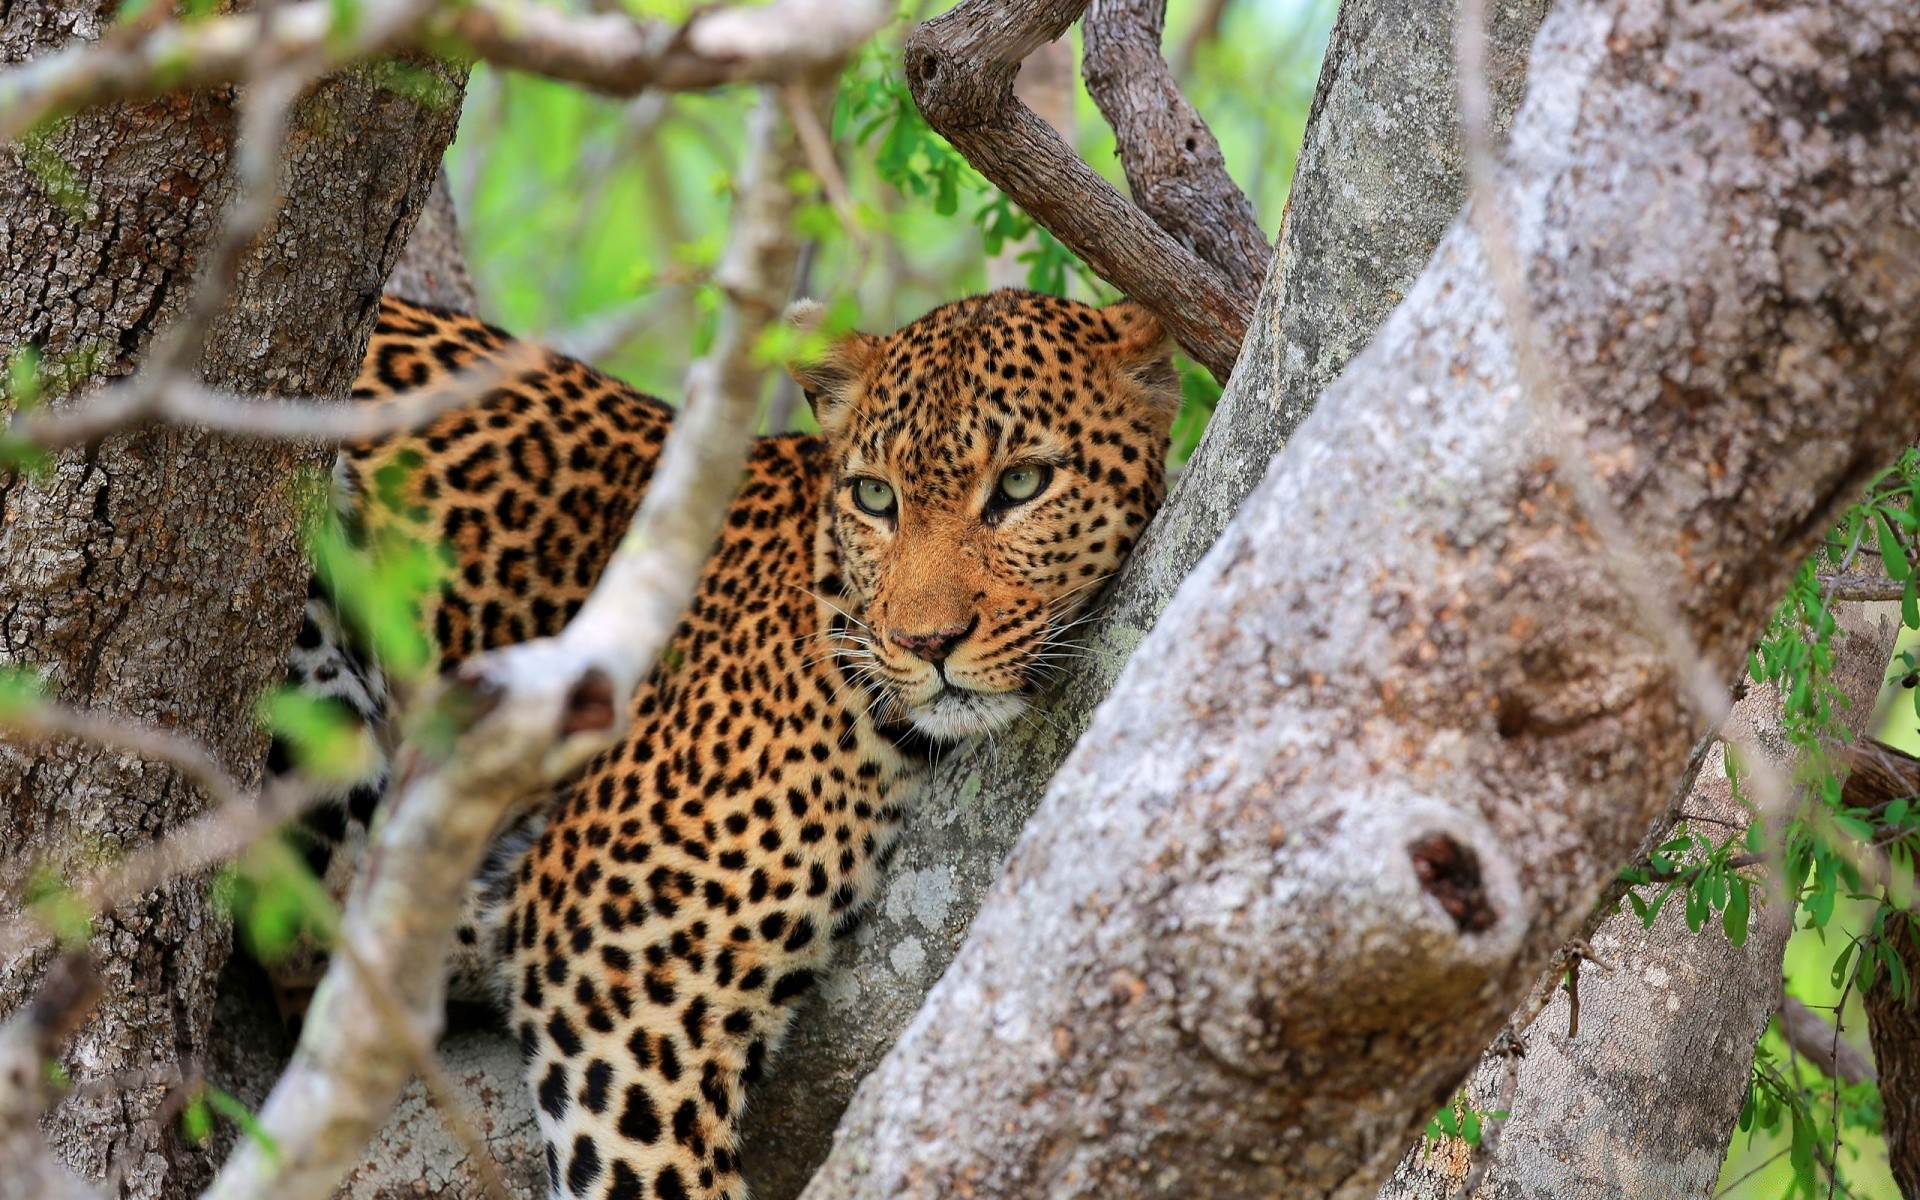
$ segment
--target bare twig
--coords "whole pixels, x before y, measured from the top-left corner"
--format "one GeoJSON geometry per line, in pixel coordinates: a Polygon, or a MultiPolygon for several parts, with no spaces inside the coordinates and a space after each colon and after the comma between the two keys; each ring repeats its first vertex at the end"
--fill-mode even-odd
{"type": "Polygon", "coordinates": [[[1904,584],[1883,576],[1842,574],[1818,576],[1818,580],[1828,600],[1843,602],[1897,601],[1903,597],[1904,584]]]}
{"type": "Polygon", "coordinates": [[[714,8],[698,11],[683,25],[639,21],[623,14],[573,14],[529,0],[476,0],[462,5],[420,0],[373,0],[348,8],[323,0],[299,0],[279,6],[269,25],[266,12],[254,11],[161,27],[145,37],[86,43],[0,74],[0,143],[16,138],[46,119],[93,104],[232,83],[252,73],[273,74],[298,61],[315,73],[416,44],[453,45],[503,67],[545,75],[620,96],[648,89],[695,90],[731,82],[774,81],[806,76],[831,66],[886,22],[892,7],[877,0],[783,0],[763,8],[714,8]]]}
{"type": "Polygon", "coordinates": [[[1051,0],[1024,6],[970,0],[916,29],[905,44],[906,76],[921,113],[968,161],[1102,277],[1154,311],[1181,345],[1221,382],[1229,377],[1251,316],[1254,297],[1181,244],[1081,160],[1042,119],[1013,95],[1012,82],[1022,60],[1033,50],[1060,37],[1082,13],[1087,0],[1051,0]]]}
{"type": "Polygon", "coordinates": [[[630,96],[649,89],[676,91],[705,89],[728,83],[800,79],[837,66],[850,47],[865,41],[892,16],[892,5],[874,0],[781,0],[761,8],[717,7],[697,11],[683,26],[638,22],[623,14],[573,15],[543,4],[513,0],[480,0],[453,10],[445,32],[471,46],[480,57],[494,64],[580,84],[609,94],[630,96]]]}
{"type": "Polygon", "coordinates": [[[1249,300],[1258,296],[1272,252],[1250,202],[1227,173],[1223,155],[1209,127],[1181,90],[1160,52],[1166,0],[1092,0],[1083,23],[1085,53],[1082,68],[1089,92],[1115,132],[1120,157],[1134,201],[1159,225],[1223,274],[1249,300]]]}
{"type": "Polygon", "coordinates": [[[463,890],[504,812],[515,799],[550,787],[618,739],[628,698],[678,622],[727,507],[751,433],[765,373],[754,350],[785,302],[796,256],[787,229],[794,204],[785,180],[803,162],[794,138],[778,121],[779,102],[768,93],[756,112],[728,247],[716,277],[726,297],[712,354],[690,370],[686,402],[631,530],[576,619],[557,637],[524,643],[470,660],[446,686],[445,699],[470,706],[455,743],[430,760],[415,749],[402,759],[400,788],[347,902],[340,940],[356,948],[355,962],[337,957],[315,996],[293,1065],[277,1084],[259,1119],[282,1149],[277,1158],[248,1143],[235,1152],[208,1193],[210,1200],[271,1196],[276,1200],[322,1200],[388,1112],[414,1061],[386,1035],[380,1004],[361,980],[368,971],[387,982],[408,1026],[427,1039],[439,1028],[443,968],[463,890]]]}
{"type": "Polygon", "coordinates": [[[375,404],[355,405],[321,400],[239,396],[214,389],[179,373],[155,384],[146,372],[74,406],[33,409],[14,418],[7,433],[48,450],[92,444],[113,433],[151,423],[167,422],[250,436],[335,443],[378,439],[421,427],[445,413],[474,402],[495,387],[544,364],[549,352],[535,341],[516,341],[501,351],[480,360],[432,388],[402,394],[375,404]]]}

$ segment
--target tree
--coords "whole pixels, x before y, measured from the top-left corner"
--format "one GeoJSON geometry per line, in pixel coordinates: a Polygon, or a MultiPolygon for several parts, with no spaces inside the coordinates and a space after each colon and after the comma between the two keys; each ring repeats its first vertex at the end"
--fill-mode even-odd
{"type": "MultiPolygon", "coordinates": [[[[1892,457],[1906,413],[1901,358],[1911,342],[1891,275],[1845,282],[1845,272],[1900,259],[1911,232],[1883,209],[1821,210],[1825,148],[1755,140],[1748,113],[1791,129],[1807,111],[1720,68],[1728,55],[1791,75],[1765,48],[1772,18],[1748,11],[1711,25],[1622,5],[1566,5],[1543,27],[1491,228],[1457,225],[1408,299],[1329,393],[1147,638],[1053,784],[962,952],[900,1044],[867,1082],[811,1195],[1076,1192],[1262,1194],[1294,1188],[1355,1194],[1378,1183],[1646,828],[1700,728],[1675,686],[1699,686],[1663,642],[1691,639],[1723,691],[1787,572],[1874,468],[1892,457]],[[1510,237],[1534,311],[1517,333],[1485,262],[1497,238],[1510,237]],[[1591,469],[1662,593],[1620,579],[1609,511],[1580,501],[1591,469]],[[1804,308],[1813,297],[1891,333],[1892,358],[1849,343],[1848,327],[1804,308]],[[1828,386],[1793,368],[1799,335],[1852,364],[1828,386]],[[1699,440],[1742,447],[1711,490],[1691,483],[1699,440]],[[1816,266],[1763,238],[1775,228],[1805,229],[1827,252],[1816,266]],[[1688,138],[1712,148],[1713,174],[1655,167],[1698,160],[1688,138]],[[1551,365],[1523,377],[1509,343],[1551,365]],[[1561,404],[1583,432],[1561,433],[1561,404]]],[[[1803,8],[1783,19],[1851,91],[1820,91],[1821,109],[1880,85],[1880,69],[1841,50],[1837,29],[1875,27],[1887,11],[1803,8]]],[[[1913,125],[1874,118],[1848,180],[1860,197],[1890,179],[1913,125]]]]}
{"type": "MultiPolygon", "coordinates": [[[[1750,268],[1701,226],[1705,284],[1684,291],[1676,229],[1657,229],[1630,267],[1671,322],[1656,335],[1614,319],[1604,292],[1628,268],[1553,239],[1633,226],[1632,204],[1683,198],[1685,212],[1798,222],[1858,268],[1908,232],[1872,202],[1912,138],[1904,117],[1853,126],[1844,96],[1716,75],[1723,56],[1756,55],[1772,78],[1806,76],[1744,18],[1714,31],[1656,17],[1598,50],[1580,24],[1612,9],[1571,4],[1543,52],[1545,101],[1513,161],[1521,181],[1565,188],[1546,217],[1531,192],[1517,217],[1481,202],[1479,225],[1458,227],[1400,316],[1300,434],[1186,599],[1164,616],[1011,868],[1035,896],[1100,887],[1071,862],[1064,810],[1102,832],[1111,860],[1156,863],[1155,886],[1111,899],[1120,945],[1070,913],[1018,914],[1004,893],[932,1007],[965,1029],[968,981],[1013,981],[1057,1021],[1025,1036],[1034,1062],[992,1063],[921,1022],[868,1093],[816,1194],[904,1168],[900,1115],[878,1116],[877,1086],[917,1092],[963,1164],[934,1162],[929,1187],[957,1178],[993,1188],[1082,1186],[1034,1154],[1036,1138],[1072,1152],[1112,1190],[1295,1182],[1362,1187],[1415,1131],[1642,831],[1696,721],[1664,689],[1703,690],[1689,634],[1724,676],[1781,574],[1888,446],[1908,328],[1905,284],[1865,270],[1827,275],[1768,244],[1750,268]],[[1277,869],[1337,915],[1356,907],[1396,919],[1311,987],[1245,953],[1280,946],[1313,961],[1353,930],[1260,898],[1277,869]],[[1088,1115],[1042,1090],[1002,1103],[1020,1071],[1067,1090],[1152,1080],[1176,1101],[1148,1113],[1154,1136],[1087,1137],[1088,1115]],[[1768,490],[1751,455],[1729,466],[1751,496],[1695,495],[1681,475],[1705,427],[1728,438],[1777,437],[1794,491],[1768,490]],[[1721,178],[1613,180],[1604,170],[1653,158],[1688,126],[1764,185],[1756,196],[1721,178]],[[1823,441],[1779,401],[1807,393],[1747,368],[1781,346],[1848,363],[1820,384],[1839,397],[1823,441]],[[1197,662],[1178,638],[1212,630],[1221,664],[1171,705],[1218,741],[1176,746],[1168,713],[1149,713],[1143,672],[1197,662]],[[1626,535],[1556,424],[1561,390],[1604,432],[1607,480],[1629,498],[1626,535]],[[1850,132],[1854,172],[1838,201],[1811,204],[1819,148],[1803,144],[1809,103],[1850,132]],[[1262,1164],[1248,1110],[1328,1134],[1327,1153],[1262,1164]],[[1157,775],[1143,749],[1242,758],[1195,790],[1157,775]],[[1703,106],[1675,108],[1670,90],[1593,69],[1606,58],[1670,68],[1703,106]],[[1667,425],[1624,402],[1651,379],[1677,380],[1691,409],[1667,425]],[[1690,623],[1665,619],[1643,576],[1671,574],[1678,557],[1693,571],[1677,590],[1690,623]],[[1777,117],[1785,146],[1732,138],[1738,103],[1777,117]],[[1036,932],[1076,951],[1039,964],[1011,961],[1018,937],[1036,932]],[[917,1085],[943,1052],[972,1111],[917,1085]],[[1210,843],[1154,844],[1153,803],[1210,843]],[[1329,777],[1364,760],[1400,808],[1329,777]],[[1426,404],[1431,427],[1363,398],[1373,390],[1426,404]],[[1563,347],[1571,337],[1628,360],[1610,374],[1563,347]],[[1319,1103],[1329,1045],[1358,1065],[1319,1103]],[[1277,515],[1292,501],[1329,528],[1296,538],[1277,515]],[[1422,971],[1443,982],[1434,1011],[1411,1012],[1422,971]],[[1489,601],[1504,565],[1534,592],[1489,601]],[[1436,455],[1435,428],[1485,454],[1436,455]],[[1168,979],[1212,990],[1201,1002],[1164,994],[1168,979]],[[1568,830],[1530,787],[1584,817],[1568,830]],[[1576,172],[1610,179],[1594,196],[1565,184],[1576,172]],[[1578,130],[1542,131],[1563,112],[1587,114],[1578,130]],[[1251,776],[1269,771],[1298,780],[1296,795],[1251,776]],[[1656,547],[1655,569],[1636,564],[1635,538],[1656,547]],[[1352,489],[1308,478],[1302,455],[1352,489]],[[1399,973],[1375,976],[1381,953],[1403,955],[1399,973]],[[1268,602],[1296,582],[1294,616],[1268,602]],[[1357,444],[1384,431],[1384,464],[1357,444]],[[1394,842],[1409,811],[1425,836],[1394,842]],[[1383,678],[1383,643],[1407,656],[1383,678]],[[1358,519],[1368,542],[1333,544],[1358,519]],[[1288,538],[1290,564],[1259,553],[1288,538]],[[1221,1134],[1246,1156],[1215,1160],[1221,1134]],[[1866,312],[1872,337],[1840,319],[1866,312]],[[1391,628],[1367,627],[1361,599],[1391,628]]],[[[1077,17],[1080,5],[964,6],[911,40],[907,74],[929,119],[1086,261],[1161,307],[1198,359],[1224,379],[1251,313],[1254,333],[1204,446],[1094,645],[1130,650],[1328,380],[1410,282],[1464,188],[1457,164],[1358,187],[1335,168],[1420,161],[1418,134],[1449,129],[1448,8],[1405,9],[1411,41],[1395,44],[1385,16],[1356,2],[1344,14],[1313,144],[1276,264],[1235,199],[1198,117],[1145,121],[1163,91],[1154,5],[1096,5],[1087,56],[1141,205],[1098,187],[1006,93],[1015,64],[1077,17]],[[1395,110],[1391,80],[1424,99],[1385,148],[1343,144],[1341,114],[1395,110]],[[1412,216],[1355,233],[1396,194],[1415,197],[1412,216]]],[[[414,1066],[443,1094],[445,1077],[422,1038],[440,1026],[433,964],[445,949],[444,901],[477,857],[492,811],[603,745],[612,703],[644,664],[704,546],[696,499],[723,482],[752,412],[757,342],[784,289],[780,244],[791,205],[743,178],[744,231],[729,248],[715,355],[691,385],[683,474],[638,520],[661,552],[621,558],[612,573],[644,600],[638,621],[602,609],[560,640],[481,662],[445,689],[459,752],[430,758],[380,837],[398,868],[356,890],[330,989],[263,1120],[298,1161],[276,1164],[251,1147],[230,1163],[216,1194],[322,1194],[414,1066]]],[[[364,36],[310,4],[271,24],[246,15],[162,31],[200,84],[232,76],[232,29],[335,63],[374,47],[453,37],[494,60],[615,91],[775,78],[822,189],[844,214],[844,184],[792,88],[843,53],[867,18],[786,0],[750,52],[714,53],[746,28],[729,9],[700,13],[679,31],[501,4],[373,6],[364,36]]],[[[910,1011],[1070,735],[1031,735],[983,775],[979,756],[950,767],[933,811],[971,818],[981,797],[1011,797],[992,830],[933,831],[934,866],[901,878],[902,906],[948,945],[883,925],[862,953],[911,960],[913,983],[889,983],[854,1048],[828,1064],[840,1083],[793,1109],[822,1129],[857,1072],[910,1011]]],[[[1852,84],[1899,89],[1901,58],[1828,37],[1811,9],[1794,30],[1852,84]]],[[[72,100],[150,84],[54,65],[8,95],[72,100]]],[[[753,178],[791,178],[802,160],[760,121],[753,178]]],[[[1539,8],[1515,4],[1495,24],[1513,65],[1539,8]]],[[[1114,672],[1110,664],[1083,675],[1079,721],[1114,672]]],[[[820,1138],[778,1165],[795,1186],[820,1138]]]]}

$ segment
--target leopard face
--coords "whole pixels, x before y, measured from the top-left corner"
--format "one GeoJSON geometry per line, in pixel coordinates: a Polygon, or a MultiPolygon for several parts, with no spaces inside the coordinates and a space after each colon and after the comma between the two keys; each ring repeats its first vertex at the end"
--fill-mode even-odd
{"type": "Polygon", "coordinates": [[[847,336],[800,376],[829,444],[832,479],[821,524],[843,568],[827,599],[841,612],[843,647],[886,722],[906,722],[937,741],[957,740],[987,732],[1016,718],[1063,658],[1062,640],[1123,561],[1163,497],[1162,466],[1179,393],[1166,337],[1147,310],[1126,302],[1100,309],[1051,296],[1003,290],[945,306],[891,336],[847,336]]]}

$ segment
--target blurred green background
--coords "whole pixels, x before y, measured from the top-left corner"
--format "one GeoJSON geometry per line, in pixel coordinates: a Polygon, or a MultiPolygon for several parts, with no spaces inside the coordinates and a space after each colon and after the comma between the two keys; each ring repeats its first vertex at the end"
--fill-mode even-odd
{"type": "MultiPolygon", "coordinates": [[[[706,348],[715,304],[707,278],[724,242],[728,188],[753,96],[744,90],[610,102],[565,85],[480,68],[474,72],[449,170],[482,315],[515,331],[575,347],[620,329],[620,340],[595,364],[671,401],[690,361],[706,348]]],[[[852,307],[865,330],[890,330],[940,303],[987,287],[989,255],[1020,217],[918,121],[898,73],[900,39],[910,24],[949,5],[912,3],[848,74],[831,132],[854,207],[847,215],[815,202],[802,215],[807,241],[803,291],[852,307]]],[[[1233,176],[1252,200],[1269,236],[1277,230],[1337,0],[1170,0],[1165,46],[1188,95],[1215,131],[1233,176]]],[[[1771,1200],[1794,1191],[1784,1139],[1736,1133],[1717,1196],[1771,1200]]],[[[1824,933],[1797,932],[1787,952],[1788,991],[1816,1009],[1836,1003],[1839,991],[1828,976],[1845,928],[1856,928],[1872,910],[1843,912],[1824,933]]],[[[1013,249],[1026,282],[1096,302],[1114,298],[1048,239],[1028,237],[1013,249]]],[[[1849,1125],[1840,1153],[1851,1195],[1879,1200],[1896,1196],[1880,1138],[1849,1125]]],[[[1112,136],[1074,73],[1073,138],[1083,158],[1125,190],[1112,136]]],[[[1188,408],[1176,429],[1176,460],[1191,450],[1218,393],[1210,378],[1188,366],[1188,408]]],[[[1886,706],[1885,737],[1920,753],[1920,730],[1908,693],[1886,706]]],[[[1846,1037],[1866,1050],[1865,1024],[1856,995],[1845,1009],[1846,1037]]],[[[682,17],[692,4],[651,0],[628,6],[666,17],[682,17]]],[[[809,420],[802,404],[788,419],[801,427],[809,420]]],[[[1766,1044],[1785,1058],[1775,1030],[1766,1044]]],[[[1700,936],[1723,936],[1713,921],[1700,936]]]]}

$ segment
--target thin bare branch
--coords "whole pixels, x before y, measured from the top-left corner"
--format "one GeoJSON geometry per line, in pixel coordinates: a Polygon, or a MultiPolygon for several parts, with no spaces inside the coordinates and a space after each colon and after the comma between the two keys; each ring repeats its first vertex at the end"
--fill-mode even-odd
{"type": "Polygon", "coordinates": [[[1818,581],[1829,601],[1856,602],[1893,601],[1903,598],[1904,584],[1883,576],[1856,574],[1819,575],[1818,581]]]}
{"type": "Polygon", "coordinates": [[[1134,200],[1153,221],[1222,273],[1248,299],[1258,296],[1272,252],[1249,200],[1227,173],[1223,153],[1205,121],[1183,94],[1161,53],[1166,0],[1091,0],[1083,25],[1085,52],[1082,68],[1089,92],[1115,132],[1120,159],[1134,200]]]}
{"type": "Polygon", "coordinates": [[[424,0],[373,0],[348,8],[323,0],[300,0],[264,9],[161,27],[144,36],[81,44],[0,74],[0,142],[12,141],[45,120],[89,105],[232,83],[251,74],[266,78],[295,63],[316,74],[368,57],[416,45],[463,49],[497,65],[569,81],[614,95],[634,95],[645,89],[694,90],[735,82],[800,78],[828,68],[884,24],[892,7],[877,0],[783,0],[763,8],[715,8],[699,11],[683,25],[641,21],[621,13],[575,14],[526,0],[477,0],[462,5],[424,0]]]}
{"type": "Polygon", "coordinates": [[[801,79],[833,66],[880,28],[891,15],[891,6],[874,0],[782,0],[762,8],[717,7],[697,12],[682,26],[640,22],[621,14],[573,15],[548,6],[516,0],[481,0],[454,10],[443,28],[492,64],[580,84],[612,95],[632,96],[644,90],[700,90],[728,83],[801,79]]]}
{"type": "Polygon", "coordinates": [[[433,388],[403,394],[375,404],[354,405],[309,398],[246,397],[220,391],[178,374],[156,386],[144,373],[73,406],[38,408],[15,417],[6,433],[49,450],[92,444],[111,434],[146,424],[168,422],[249,436],[337,443],[376,439],[422,427],[444,413],[472,403],[494,387],[543,365],[549,353],[538,342],[517,340],[498,354],[484,358],[433,388]]]}
{"type": "Polygon", "coordinates": [[[1060,37],[1082,13],[1087,0],[1050,0],[1025,6],[969,0],[915,30],[905,45],[906,76],[921,114],[977,169],[1105,279],[1154,311],[1186,350],[1223,383],[1230,374],[1250,320],[1256,291],[1245,291],[1170,235],[1087,165],[1041,118],[1014,96],[1012,86],[1021,61],[1036,48],[1060,37]]]}

